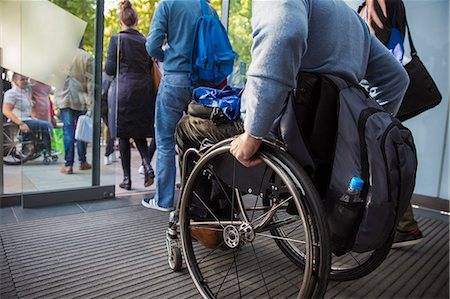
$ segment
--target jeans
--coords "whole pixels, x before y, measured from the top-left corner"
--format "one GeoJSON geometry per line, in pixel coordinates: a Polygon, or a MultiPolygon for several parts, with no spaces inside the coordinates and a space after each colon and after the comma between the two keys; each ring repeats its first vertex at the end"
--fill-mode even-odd
{"type": "MultiPolygon", "coordinates": [[[[75,130],[75,124],[80,116],[85,114],[85,112],[71,109],[69,108],[65,108],[60,110],[60,116],[63,123],[64,138],[65,160],[65,166],[73,166],[74,162],[74,158],[75,130]]],[[[77,150],[80,163],[86,162],[86,153],[87,143],[85,142],[77,141],[77,150]]]]}
{"type": "Polygon", "coordinates": [[[30,129],[32,135],[37,136],[40,132],[42,135],[42,146],[45,151],[47,151],[48,156],[49,155],[51,154],[51,138],[50,138],[53,127],[51,123],[49,122],[37,119],[26,119],[28,120],[24,120],[24,121],[30,129]]]}
{"type": "Polygon", "coordinates": [[[157,199],[159,207],[173,208],[176,172],[175,155],[176,157],[175,146],[175,130],[178,123],[191,100],[191,93],[189,89],[190,81],[189,74],[185,73],[178,73],[176,74],[164,74],[160,84],[156,100],[155,126],[156,132],[156,146],[157,150],[156,173],[156,190],[155,199],[157,199]]]}

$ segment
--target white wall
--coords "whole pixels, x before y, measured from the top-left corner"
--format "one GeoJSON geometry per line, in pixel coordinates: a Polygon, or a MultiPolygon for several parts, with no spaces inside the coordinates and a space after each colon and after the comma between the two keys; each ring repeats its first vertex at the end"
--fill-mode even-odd
{"type": "MultiPolygon", "coordinates": [[[[449,200],[449,131],[448,127],[449,107],[449,19],[450,8],[448,0],[403,0],[405,4],[407,17],[412,36],[418,55],[427,68],[437,85],[443,97],[442,102],[434,108],[404,123],[413,133],[417,149],[419,164],[416,183],[415,193],[435,197],[439,197],[449,200]]],[[[345,0],[354,10],[363,1],[345,0]]],[[[404,49],[409,54],[409,45],[404,49]]]]}

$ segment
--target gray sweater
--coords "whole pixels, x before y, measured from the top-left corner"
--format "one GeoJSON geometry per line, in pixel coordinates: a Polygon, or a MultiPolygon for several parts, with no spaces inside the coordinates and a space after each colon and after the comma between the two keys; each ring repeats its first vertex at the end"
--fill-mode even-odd
{"type": "Polygon", "coordinates": [[[253,0],[253,15],[252,19],[253,33],[252,62],[249,67],[248,78],[242,98],[241,112],[246,132],[258,137],[265,136],[269,131],[273,122],[283,108],[288,93],[296,84],[296,74],[301,71],[334,74],[356,84],[365,78],[371,87],[377,87],[379,92],[375,99],[389,112],[396,113],[400,105],[409,83],[408,75],[402,66],[377,38],[370,34],[366,24],[347,4],[339,0],[253,0]]]}

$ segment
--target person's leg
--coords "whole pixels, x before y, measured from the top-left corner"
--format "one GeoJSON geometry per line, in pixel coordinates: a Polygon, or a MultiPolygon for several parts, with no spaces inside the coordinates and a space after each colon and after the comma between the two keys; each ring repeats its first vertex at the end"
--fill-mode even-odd
{"type": "Polygon", "coordinates": [[[131,180],[130,173],[131,165],[130,167],[131,157],[131,150],[129,140],[128,138],[119,138],[119,149],[121,157],[121,161],[123,173],[123,177],[124,177],[123,181],[119,186],[124,189],[130,190],[131,188],[131,180]]]}
{"type": "Polygon", "coordinates": [[[75,115],[74,110],[69,108],[60,109],[60,116],[63,123],[63,137],[65,157],[65,168],[63,167],[60,171],[66,173],[71,173],[71,169],[74,163],[74,145],[75,139],[74,141],[75,127],[75,115]]]}
{"type": "Polygon", "coordinates": [[[134,139],[137,148],[141,156],[143,162],[144,172],[145,177],[144,180],[144,186],[147,187],[153,184],[154,174],[154,172],[150,165],[150,160],[148,147],[147,142],[148,141],[144,138],[140,139],[134,139]]]}
{"type": "Polygon", "coordinates": [[[176,130],[176,141],[179,154],[179,160],[181,161],[186,150],[190,148],[194,148],[199,149],[202,142],[206,139],[213,144],[244,132],[243,123],[239,120],[222,124],[219,126],[215,125],[210,119],[204,119],[187,115],[186,114],[178,123],[176,130]]]}
{"type": "Polygon", "coordinates": [[[416,219],[415,221],[414,216],[411,204],[409,204],[405,212],[401,218],[397,227],[397,230],[403,232],[409,232],[418,229],[418,225],[416,219]]]}
{"type": "Polygon", "coordinates": [[[111,155],[114,151],[114,141],[110,134],[110,130],[108,127],[107,132],[106,141],[105,156],[107,157],[111,155]]]}
{"type": "Polygon", "coordinates": [[[395,236],[392,248],[396,248],[412,246],[419,243],[423,240],[423,236],[418,226],[417,222],[414,218],[414,216],[411,204],[410,204],[403,215],[400,219],[395,236]]]}
{"type": "Polygon", "coordinates": [[[45,155],[50,155],[51,153],[51,142],[50,135],[53,128],[52,124],[49,122],[44,121],[37,119],[31,119],[23,121],[29,126],[29,127],[33,134],[38,135],[36,134],[41,134],[42,138],[42,143],[43,147],[46,152],[45,155]]]}
{"type": "Polygon", "coordinates": [[[156,144],[155,137],[153,137],[148,148],[149,157],[149,161],[151,162],[153,158],[154,154],[156,150],[156,144]]]}
{"type": "Polygon", "coordinates": [[[175,129],[178,122],[186,109],[191,97],[190,96],[189,86],[190,82],[188,74],[166,74],[163,79],[159,88],[156,104],[155,124],[156,134],[157,159],[156,164],[156,193],[154,198],[148,198],[143,200],[142,204],[147,207],[160,208],[168,210],[173,208],[176,172],[175,157],[175,129]]]}

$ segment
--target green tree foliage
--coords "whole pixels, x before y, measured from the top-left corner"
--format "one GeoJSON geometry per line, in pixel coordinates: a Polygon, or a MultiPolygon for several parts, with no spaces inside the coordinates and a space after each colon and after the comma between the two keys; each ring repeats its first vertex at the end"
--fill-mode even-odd
{"type": "Polygon", "coordinates": [[[247,67],[251,61],[251,54],[250,52],[252,43],[252,39],[251,35],[252,31],[251,23],[252,7],[251,0],[230,0],[230,10],[229,15],[228,30],[230,41],[235,52],[237,52],[239,56],[239,60],[246,63],[247,67]]]}
{"type": "MultiPolygon", "coordinates": [[[[239,60],[244,62],[248,65],[251,60],[250,53],[251,41],[251,0],[230,0],[230,8],[228,29],[230,40],[234,50],[239,54],[239,60]]],[[[76,16],[87,22],[87,27],[84,35],[85,41],[85,49],[92,54],[94,53],[95,23],[95,18],[96,0],[50,0],[50,1],[76,16]]],[[[105,0],[104,43],[103,58],[105,58],[111,36],[121,31],[118,18],[118,5],[121,0],[105,0]]],[[[140,21],[137,29],[145,36],[148,34],[152,17],[159,0],[132,0],[133,3],[138,13],[140,21]]],[[[220,17],[221,15],[221,6],[222,0],[211,0],[212,4],[216,9],[220,17]]]]}

